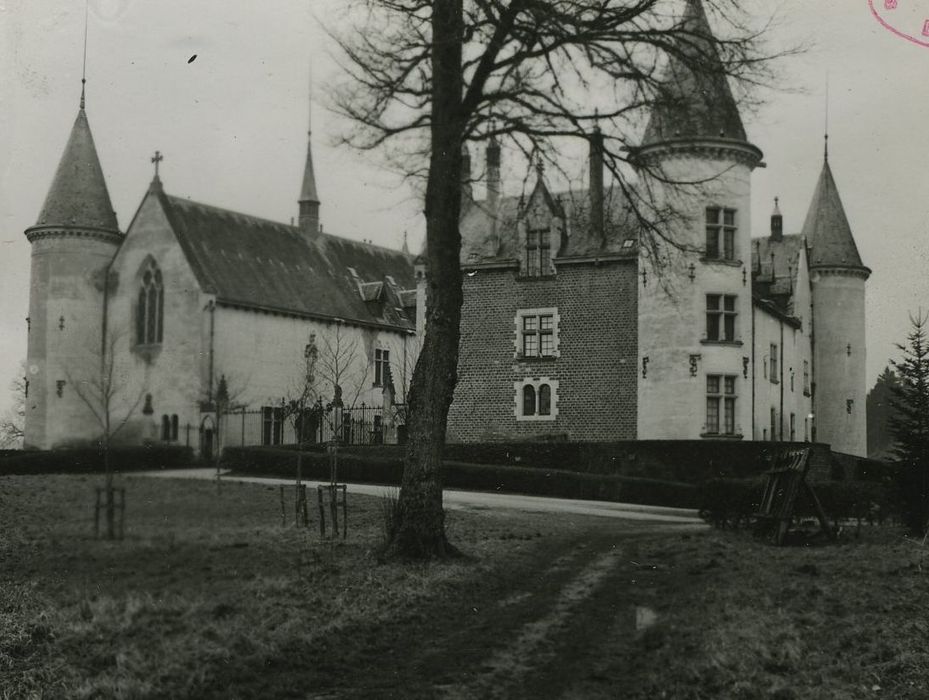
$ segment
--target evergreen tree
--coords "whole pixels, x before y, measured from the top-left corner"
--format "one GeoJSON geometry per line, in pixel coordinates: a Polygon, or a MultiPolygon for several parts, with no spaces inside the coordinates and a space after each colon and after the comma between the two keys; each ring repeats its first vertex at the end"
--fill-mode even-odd
{"type": "Polygon", "coordinates": [[[897,345],[903,354],[902,360],[892,362],[901,382],[894,389],[891,404],[896,417],[891,431],[896,441],[894,452],[900,460],[898,481],[901,489],[904,522],[914,535],[924,535],[929,518],[929,343],[926,336],[926,328],[929,315],[924,315],[920,312],[916,317],[911,316],[912,329],[908,336],[906,345],[897,345]]]}
{"type": "Polygon", "coordinates": [[[894,440],[892,431],[895,420],[895,415],[892,405],[894,394],[894,388],[900,385],[898,376],[891,367],[886,367],[879,377],[867,396],[866,406],[867,424],[867,444],[868,456],[875,459],[890,459],[893,455],[894,440]]]}

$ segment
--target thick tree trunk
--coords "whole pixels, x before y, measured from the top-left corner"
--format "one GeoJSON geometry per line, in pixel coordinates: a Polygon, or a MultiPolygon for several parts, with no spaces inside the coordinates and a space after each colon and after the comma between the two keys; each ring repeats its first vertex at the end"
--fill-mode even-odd
{"type": "Polygon", "coordinates": [[[437,0],[433,4],[432,97],[431,155],[425,203],[428,274],[426,329],[421,355],[414,371],[409,400],[408,446],[398,502],[394,535],[389,550],[396,555],[419,558],[445,557],[457,552],[446,540],[444,524],[442,462],[447,417],[456,382],[462,296],[459,257],[461,242],[459,230],[461,151],[465,120],[461,113],[463,20],[461,0],[437,0]]]}

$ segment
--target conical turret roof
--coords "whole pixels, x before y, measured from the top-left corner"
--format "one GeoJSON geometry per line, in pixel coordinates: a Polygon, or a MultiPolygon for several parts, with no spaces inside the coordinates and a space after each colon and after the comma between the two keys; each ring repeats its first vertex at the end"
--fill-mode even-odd
{"type": "Polygon", "coordinates": [[[809,250],[809,262],[811,267],[824,266],[864,267],[855,242],[827,159],[825,159],[820,177],[818,182],[803,226],[802,233],[806,239],[809,250]]]}
{"type": "Polygon", "coordinates": [[[717,49],[717,45],[702,4],[701,0],[687,0],[685,10],[679,27],[683,30],[678,39],[678,49],[681,55],[671,53],[663,81],[663,90],[654,107],[643,138],[643,146],[675,139],[698,138],[722,138],[747,141],[746,133],[717,49]]]}
{"type": "Polygon", "coordinates": [[[307,153],[303,181],[300,196],[297,202],[310,202],[319,203],[319,199],[316,186],[312,155],[312,146],[311,135],[308,131],[308,140],[307,153]]]}
{"type": "Polygon", "coordinates": [[[35,226],[59,226],[96,228],[118,232],[118,226],[85,111],[82,107],[78,114],[43,207],[35,226]]]}

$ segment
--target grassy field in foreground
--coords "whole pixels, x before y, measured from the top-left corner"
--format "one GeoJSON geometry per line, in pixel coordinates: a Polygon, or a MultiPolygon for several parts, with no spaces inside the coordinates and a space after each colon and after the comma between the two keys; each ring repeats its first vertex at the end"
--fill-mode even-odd
{"type": "Polygon", "coordinates": [[[773,549],[739,533],[701,532],[605,519],[482,511],[449,513],[449,535],[470,557],[447,565],[378,564],[381,514],[380,499],[350,496],[348,542],[322,544],[316,531],[282,527],[277,486],[226,484],[219,496],[211,483],[129,477],[126,540],[112,543],[91,538],[94,476],[0,477],[0,697],[397,698],[922,698],[929,696],[929,660],[924,549],[888,529],[867,529],[860,541],[819,548],[773,549]]]}

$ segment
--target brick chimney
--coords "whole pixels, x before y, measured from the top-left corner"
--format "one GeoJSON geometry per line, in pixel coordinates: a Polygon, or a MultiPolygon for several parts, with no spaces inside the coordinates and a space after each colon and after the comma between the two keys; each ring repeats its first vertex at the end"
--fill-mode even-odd
{"type": "Polygon", "coordinates": [[[486,150],[487,180],[487,191],[486,202],[489,209],[495,210],[498,203],[501,190],[500,178],[501,156],[501,148],[495,136],[492,136],[486,150]]]}
{"type": "Polygon", "coordinates": [[[590,172],[589,176],[590,220],[591,231],[598,239],[602,240],[604,236],[604,219],[603,138],[599,126],[595,128],[589,139],[589,164],[590,172]]]}

